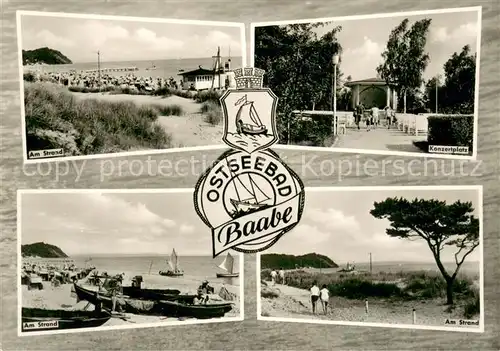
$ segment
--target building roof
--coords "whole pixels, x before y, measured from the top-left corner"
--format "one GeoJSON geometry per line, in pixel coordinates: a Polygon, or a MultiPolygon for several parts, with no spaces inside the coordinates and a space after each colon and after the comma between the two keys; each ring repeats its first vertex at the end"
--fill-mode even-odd
{"type": "Polygon", "coordinates": [[[178,73],[178,75],[184,76],[188,76],[205,75],[213,75],[215,71],[211,70],[205,69],[200,66],[198,69],[186,72],[178,73]]]}
{"type": "Polygon", "coordinates": [[[385,80],[380,78],[375,77],[373,78],[366,79],[360,80],[347,82],[344,84],[345,86],[360,85],[385,85],[386,83],[386,81],[385,80]]]}

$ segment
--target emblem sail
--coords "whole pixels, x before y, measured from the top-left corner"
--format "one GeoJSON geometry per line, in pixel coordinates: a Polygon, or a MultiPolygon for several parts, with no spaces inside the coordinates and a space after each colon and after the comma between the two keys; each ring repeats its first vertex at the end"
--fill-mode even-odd
{"type": "Polygon", "coordinates": [[[267,133],[267,128],[262,122],[254,106],[254,101],[247,101],[247,96],[246,94],[236,102],[234,106],[240,105],[236,115],[236,126],[238,134],[242,134],[259,135],[267,133]]]}

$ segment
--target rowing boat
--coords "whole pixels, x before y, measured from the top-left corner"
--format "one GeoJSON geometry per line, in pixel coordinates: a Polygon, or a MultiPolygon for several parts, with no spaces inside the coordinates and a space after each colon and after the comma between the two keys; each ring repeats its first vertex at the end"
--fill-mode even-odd
{"type": "Polygon", "coordinates": [[[70,329],[83,328],[98,327],[103,325],[111,318],[111,314],[106,311],[102,311],[98,312],[94,311],[53,310],[36,308],[28,308],[22,307],[22,331],[25,332],[41,331],[70,329]]]}

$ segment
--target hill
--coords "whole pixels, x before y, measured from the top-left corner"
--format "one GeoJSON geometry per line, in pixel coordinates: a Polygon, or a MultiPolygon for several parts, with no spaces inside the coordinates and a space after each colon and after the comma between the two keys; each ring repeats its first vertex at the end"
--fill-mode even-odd
{"type": "Polygon", "coordinates": [[[35,257],[50,258],[64,258],[68,257],[59,247],[41,242],[30,244],[21,246],[21,251],[22,257],[32,257],[37,256],[35,257]]]}
{"type": "Polygon", "coordinates": [[[47,64],[51,65],[58,64],[71,64],[72,62],[71,60],[60,52],[56,50],[51,49],[47,47],[45,47],[32,50],[22,50],[23,65],[36,64],[47,64]]]}
{"type": "Polygon", "coordinates": [[[286,269],[294,269],[298,267],[327,268],[335,268],[339,267],[336,263],[326,256],[314,253],[311,253],[299,256],[281,254],[261,254],[261,269],[277,269],[281,268],[286,269]]]}

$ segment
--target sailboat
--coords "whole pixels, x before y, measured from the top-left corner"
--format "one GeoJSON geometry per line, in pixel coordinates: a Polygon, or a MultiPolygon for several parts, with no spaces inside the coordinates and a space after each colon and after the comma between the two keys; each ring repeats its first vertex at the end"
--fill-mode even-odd
{"type": "Polygon", "coordinates": [[[265,202],[272,199],[266,195],[255,182],[252,177],[251,174],[247,173],[248,181],[249,179],[250,189],[245,185],[241,179],[244,175],[241,175],[237,177],[234,177],[234,185],[237,199],[230,199],[230,202],[233,206],[235,210],[232,215],[233,217],[237,217],[266,208],[271,205],[265,202]],[[237,181],[241,187],[238,191],[237,181]],[[242,197],[246,192],[249,196],[242,197]]]}
{"type": "Polygon", "coordinates": [[[237,133],[240,134],[259,135],[267,133],[267,128],[262,122],[254,106],[254,101],[247,101],[247,95],[246,94],[235,103],[235,106],[241,105],[238,110],[236,117],[236,123],[237,133]]]}
{"type": "Polygon", "coordinates": [[[217,267],[221,268],[228,273],[217,273],[216,276],[218,278],[234,278],[239,276],[239,273],[233,271],[234,267],[234,259],[230,253],[227,253],[227,255],[223,262],[217,267]]]}
{"type": "Polygon", "coordinates": [[[156,70],[157,68],[155,64],[153,63],[152,62],[151,66],[146,68],[146,70],[156,70]]]}
{"type": "Polygon", "coordinates": [[[180,269],[180,267],[178,263],[178,257],[174,248],[173,250],[168,261],[168,266],[169,264],[170,269],[166,271],[160,271],[159,274],[163,276],[170,276],[174,277],[179,276],[183,276],[184,272],[180,269]]]}

